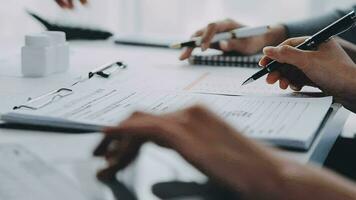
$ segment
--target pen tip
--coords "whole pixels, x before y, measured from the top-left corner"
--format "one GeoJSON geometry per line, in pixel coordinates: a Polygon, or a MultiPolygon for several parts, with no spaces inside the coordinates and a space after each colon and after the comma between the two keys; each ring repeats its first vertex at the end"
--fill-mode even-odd
{"type": "Polygon", "coordinates": [[[176,49],[180,49],[182,47],[181,44],[173,44],[169,46],[171,47],[169,48],[176,49]]]}
{"type": "Polygon", "coordinates": [[[248,79],[242,83],[242,86],[246,85],[253,82],[255,80],[252,78],[250,78],[248,79]]]}

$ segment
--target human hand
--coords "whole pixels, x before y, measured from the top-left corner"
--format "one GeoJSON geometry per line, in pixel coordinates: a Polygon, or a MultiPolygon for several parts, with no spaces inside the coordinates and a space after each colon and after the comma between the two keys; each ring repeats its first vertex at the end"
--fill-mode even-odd
{"type": "Polygon", "coordinates": [[[137,112],[117,127],[105,130],[105,137],[93,154],[97,156],[105,156],[109,166],[98,173],[98,177],[105,182],[113,179],[118,171],[126,167],[136,158],[140,148],[145,142],[153,142],[162,146],[174,149],[188,161],[209,177],[212,181],[233,192],[237,193],[244,199],[282,200],[287,199],[296,200],[303,199],[307,200],[318,199],[356,199],[355,185],[326,170],[309,166],[304,166],[276,156],[272,148],[260,145],[253,141],[249,140],[206,109],[199,106],[195,106],[185,110],[159,116],[137,112]]]}
{"type": "Polygon", "coordinates": [[[343,39],[339,37],[334,38],[337,40],[337,41],[354,62],[356,63],[356,44],[350,42],[343,39]]]}
{"type": "MultiPolygon", "coordinates": [[[[74,7],[73,0],[55,0],[60,7],[68,9],[73,9],[74,7]]],[[[87,0],[79,0],[83,5],[86,4],[87,4],[87,0]]]]}
{"type": "MultiPolygon", "coordinates": [[[[201,47],[203,51],[204,51],[210,47],[214,48],[219,49],[226,52],[235,51],[242,54],[249,55],[254,54],[260,51],[264,46],[269,45],[276,45],[286,39],[285,27],[281,25],[271,26],[269,32],[263,35],[248,38],[238,39],[231,39],[226,41],[222,41],[217,44],[211,44],[213,37],[218,33],[225,32],[233,30],[245,26],[230,19],[225,20],[211,23],[206,27],[197,31],[192,37],[202,36],[202,43],[201,47]]],[[[187,48],[183,50],[183,51],[179,59],[183,60],[188,59],[195,48],[187,48]]]]}
{"type": "MultiPolygon", "coordinates": [[[[123,122],[116,128],[105,130],[106,136],[95,152],[96,156],[105,156],[108,162],[109,166],[97,175],[102,180],[112,179],[119,170],[124,168],[134,160],[137,155],[142,144],[149,141],[154,142],[162,146],[174,149],[188,161],[215,181],[237,192],[241,192],[253,197],[260,194],[265,194],[272,189],[277,190],[277,183],[280,178],[279,174],[281,167],[281,161],[270,154],[271,150],[267,147],[261,146],[243,136],[206,109],[199,107],[193,107],[185,110],[169,114],[158,116],[142,113],[135,113],[128,119],[123,122]]],[[[275,195],[271,193],[271,198],[275,195]]]]}
{"type": "Polygon", "coordinates": [[[319,46],[319,48],[315,51],[304,51],[293,47],[305,41],[308,37],[301,37],[287,40],[277,47],[267,47],[263,49],[265,56],[260,60],[260,65],[265,66],[273,59],[281,63],[287,63],[281,70],[270,73],[267,77],[267,81],[269,84],[273,84],[279,81],[280,88],[285,89],[289,86],[293,89],[297,91],[301,90],[303,86],[314,86],[320,88],[323,92],[336,98],[348,108],[353,109],[356,104],[356,90],[354,89],[356,86],[356,65],[346,53],[336,40],[333,39],[319,46]]]}

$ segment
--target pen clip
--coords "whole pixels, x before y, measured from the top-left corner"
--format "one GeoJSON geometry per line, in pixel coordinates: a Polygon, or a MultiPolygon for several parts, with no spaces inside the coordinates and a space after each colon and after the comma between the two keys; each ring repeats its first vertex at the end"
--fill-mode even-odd
{"type": "Polygon", "coordinates": [[[34,99],[30,98],[28,98],[28,100],[27,104],[25,104],[13,107],[13,110],[22,109],[20,108],[25,108],[33,110],[37,110],[42,108],[52,103],[58,99],[63,98],[72,94],[73,94],[73,90],[66,88],[60,88],[60,89],[50,92],[44,95],[38,97],[34,99]],[[46,100],[42,103],[36,106],[31,106],[32,103],[38,102],[44,99],[49,98],[47,97],[51,97],[47,100],[46,100]]]}
{"type": "Polygon", "coordinates": [[[112,64],[102,66],[95,70],[90,72],[89,73],[88,75],[89,79],[93,77],[96,74],[104,78],[109,78],[109,76],[119,69],[124,69],[128,66],[124,63],[119,61],[118,62],[110,63],[112,64]]]}

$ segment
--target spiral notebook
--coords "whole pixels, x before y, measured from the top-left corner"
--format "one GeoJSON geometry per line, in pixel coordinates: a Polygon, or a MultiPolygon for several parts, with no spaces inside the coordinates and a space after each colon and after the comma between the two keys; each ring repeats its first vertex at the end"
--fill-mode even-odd
{"type": "Polygon", "coordinates": [[[200,65],[219,66],[240,67],[255,68],[259,68],[258,63],[261,58],[264,55],[260,54],[250,56],[246,56],[227,54],[222,54],[220,55],[194,55],[189,58],[189,63],[193,65],[200,65]]]}

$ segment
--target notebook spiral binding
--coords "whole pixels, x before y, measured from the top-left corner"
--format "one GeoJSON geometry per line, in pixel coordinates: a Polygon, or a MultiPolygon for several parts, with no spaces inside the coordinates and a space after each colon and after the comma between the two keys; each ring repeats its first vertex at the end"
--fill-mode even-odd
{"type": "Polygon", "coordinates": [[[262,55],[244,56],[236,56],[218,55],[208,56],[198,55],[194,55],[189,58],[189,63],[193,65],[202,65],[215,66],[236,67],[256,68],[260,67],[258,65],[259,60],[262,58],[262,55]]]}

